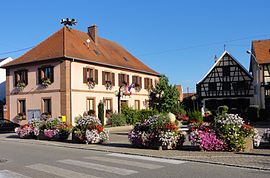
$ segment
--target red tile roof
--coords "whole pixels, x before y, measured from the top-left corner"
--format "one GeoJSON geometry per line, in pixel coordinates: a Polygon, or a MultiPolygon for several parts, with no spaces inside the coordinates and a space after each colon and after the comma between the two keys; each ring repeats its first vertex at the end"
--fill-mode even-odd
{"type": "Polygon", "coordinates": [[[253,52],[256,57],[256,59],[259,64],[270,63],[270,41],[269,39],[267,40],[258,40],[252,41],[252,46],[253,52]]]}
{"type": "Polygon", "coordinates": [[[35,47],[18,58],[2,67],[7,67],[26,63],[42,61],[49,60],[57,60],[57,58],[67,58],[85,61],[103,65],[123,68],[147,73],[156,75],[160,75],[158,73],[147,66],[145,64],[135,57],[122,47],[116,43],[103,38],[98,37],[97,43],[95,44],[91,37],[87,33],[65,27],[64,27],[52,35],[35,47]],[[86,39],[90,39],[89,45],[87,45],[86,39]]]}

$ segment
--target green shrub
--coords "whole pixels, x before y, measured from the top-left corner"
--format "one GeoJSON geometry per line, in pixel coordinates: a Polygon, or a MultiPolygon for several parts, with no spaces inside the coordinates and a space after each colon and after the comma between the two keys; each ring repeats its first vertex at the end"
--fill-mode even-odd
{"type": "Polygon", "coordinates": [[[102,125],[106,124],[104,122],[105,119],[104,118],[104,103],[102,102],[101,101],[98,105],[98,117],[101,122],[102,125]]]}
{"type": "Polygon", "coordinates": [[[199,111],[190,111],[192,112],[188,112],[189,121],[190,120],[195,120],[199,123],[202,123],[203,121],[203,117],[201,112],[199,111]]]}
{"type": "Polygon", "coordinates": [[[171,112],[176,115],[180,114],[181,115],[186,115],[187,114],[185,110],[183,105],[179,104],[178,104],[173,108],[172,107],[171,112]]]}
{"type": "Polygon", "coordinates": [[[224,105],[223,106],[219,106],[217,110],[217,114],[220,115],[227,113],[228,113],[229,108],[227,107],[229,106],[224,105]]]}
{"type": "Polygon", "coordinates": [[[126,119],[125,115],[116,113],[114,113],[110,116],[109,120],[109,124],[114,127],[117,126],[122,126],[126,124],[126,119]]]}
{"type": "Polygon", "coordinates": [[[140,121],[140,118],[139,111],[132,109],[128,107],[122,107],[122,113],[126,118],[126,122],[127,124],[131,124],[131,125],[135,124],[140,121]]]}
{"type": "Polygon", "coordinates": [[[138,121],[142,122],[146,121],[144,120],[150,119],[148,118],[158,114],[158,111],[156,110],[147,109],[143,109],[139,111],[139,116],[140,120],[138,121]]]}
{"type": "Polygon", "coordinates": [[[260,113],[260,109],[258,105],[250,105],[248,108],[246,117],[247,117],[248,120],[253,121],[258,121],[259,119],[260,113]]]}

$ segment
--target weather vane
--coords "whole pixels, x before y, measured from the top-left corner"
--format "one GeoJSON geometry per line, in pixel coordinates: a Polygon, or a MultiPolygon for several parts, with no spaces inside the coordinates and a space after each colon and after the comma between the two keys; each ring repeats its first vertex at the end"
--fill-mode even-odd
{"type": "Polygon", "coordinates": [[[77,22],[76,19],[66,18],[67,19],[62,19],[61,22],[61,24],[64,24],[64,26],[71,26],[76,25],[77,22]]]}

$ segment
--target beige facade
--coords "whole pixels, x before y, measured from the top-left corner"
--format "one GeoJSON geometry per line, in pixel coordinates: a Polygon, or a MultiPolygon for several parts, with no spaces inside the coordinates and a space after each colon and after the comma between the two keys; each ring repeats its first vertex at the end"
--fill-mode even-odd
{"type": "Polygon", "coordinates": [[[46,64],[35,64],[13,68],[8,69],[7,81],[8,92],[7,94],[9,102],[7,102],[7,107],[9,115],[9,119],[10,119],[16,122],[20,122],[21,125],[27,123],[27,118],[26,120],[18,121],[16,118],[19,112],[19,100],[25,100],[26,108],[26,118],[30,117],[27,111],[32,110],[40,110],[41,114],[43,111],[42,100],[46,98],[50,98],[52,102],[52,117],[57,117],[61,115],[60,94],[60,65],[59,61],[54,63],[46,64]],[[39,68],[43,66],[48,66],[46,65],[50,65],[54,67],[54,82],[50,85],[48,87],[44,87],[38,84],[37,72],[39,68]],[[21,70],[28,70],[28,83],[22,91],[18,91],[18,90],[14,83],[15,81],[15,72],[21,70]]]}
{"type": "MultiPolygon", "coordinates": [[[[118,79],[118,74],[125,74],[129,75],[130,83],[132,83],[132,76],[139,76],[143,78],[141,79],[147,78],[151,78],[154,84],[159,78],[156,76],[118,69],[92,65],[78,62],[71,62],[71,85],[72,91],[71,95],[72,101],[71,111],[72,115],[72,120],[74,123],[74,118],[82,114],[87,111],[87,98],[93,98],[95,102],[95,110],[97,114],[98,108],[98,103],[102,100],[105,104],[106,109],[106,104],[105,99],[112,99],[112,112],[118,112],[118,99],[117,95],[119,90],[118,79]],[[89,89],[89,86],[83,82],[83,68],[92,68],[98,70],[98,82],[93,89],[89,89]],[[102,83],[102,71],[106,71],[111,72],[115,74],[115,85],[111,89],[107,89],[102,83]]],[[[140,109],[145,109],[147,106],[147,102],[149,99],[149,91],[144,88],[144,80],[142,80],[142,88],[138,93],[133,87],[131,90],[132,94],[129,96],[122,95],[121,100],[127,102],[128,106],[135,109],[135,100],[139,100],[140,109]]]]}
{"type": "MultiPolygon", "coordinates": [[[[107,107],[113,112],[118,112],[118,99],[117,95],[119,90],[118,74],[125,74],[129,76],[130,85],[132,82],[132,76],[137,76],[141,77],[142,85],[140,91],[136,91],[133,87],[131,90],[131,95],[122,95],[120,99],[121,101],[125,101],[129,107],[136,109],[144,109],[148,107],[149,94],[149,90],[144,88],[144,78],[152,79],[153,86],[158,81],[159,77],[154,75],[146,74],[139,72],[110,67],[106,67],[69,60],[63,60],[60,62],[27,65],[8,69],[7,81],[9,92],[7,97],[9,101],[7,104],[10,119],[21,124],[27,123],[29,117],[31,118],[29,110],[38,110],[43,114],[43,99],[51,99],[51,116],[55,118],[60,116],[65,115],[69,124],[74,124],[75,118],[80,115],[81,115],[89,109],[87,103],[88,99],[93,99],[93,108],[95,111],[96,116],[98,112],[98,104],[101,100],[105,105],[105,111],[107,107]],[[53,66],[54,82],[46,88],[38,84],[38,69],[43,66],[53,66]],[[83,82],[83,68],[90,68],[98,71],[98,81],[94,88],[89,88],[88,84],[83,82]],[[18,90],[14,83],[15,81],[15,72],[21,70],[28,70],[28,83],[22,91],[18,91],[18,90]],[[104,71],[114,73],[115,77],[115,86],[108,90],[102,83],[103,78],[102,73],[104,71]],[[19,112],[19,100],[25,100],[26,110],[26,119],[21,121],[17,120],[17,116],[19,112]],[[107,102],[111,102],[111,106],[106,106],[107,102]]],[[[125,87],[123,89],[125,92],[125,87]]]]}

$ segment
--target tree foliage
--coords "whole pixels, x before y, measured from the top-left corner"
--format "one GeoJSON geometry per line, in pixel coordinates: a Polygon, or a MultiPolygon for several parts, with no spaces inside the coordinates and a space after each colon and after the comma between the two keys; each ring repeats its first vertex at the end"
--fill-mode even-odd
{"type": "Polygon", "coordinates": [[[153,90],[150,94],[150,99],[149,103],[150,107],[154,110],[158,110],[160,112],[172,112],[174,108],[178,105],[179,95],[179,93],[175,85],[170,85],[167,77],[163,75],[153,90]]]}

